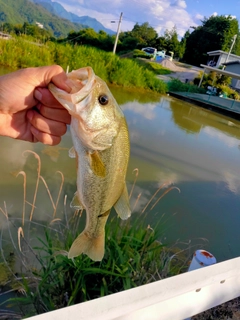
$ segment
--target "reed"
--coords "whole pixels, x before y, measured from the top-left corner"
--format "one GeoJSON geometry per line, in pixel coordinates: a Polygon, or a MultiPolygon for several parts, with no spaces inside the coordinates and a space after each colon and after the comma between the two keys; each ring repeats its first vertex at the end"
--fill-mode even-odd
{"type": "MultiPolygon", "coordinates": [[[[163,196],[174,188],[180,190],[175,187],[169,187],[167,190],[163,184],[152,196],[140,214],[134,213],[132,217],[126,221],[119,220],[113,211],[106,226],[105,256],[101,262],[94,262],[86,256],[82,255],[74,259],[68,259],[67,253],[72,243],[79,233],[84,223],[83,218],[84,214],[78,211],[70,213],[66,205],[67,196],[62,195],[64,180],[63,174],[58,172],[60,179],[57,194],[54,198],[41,172],[41,160],[38,154],[32,151],[25,151],[24,156],[33,157],[36,161],[37,179],[31,200],[27,200],[28,195],[26,190],[27,178],[23,170],[16,177],[23,176],[23,197],[22,216],[19,220],[9,216],[6,203],[0,208],[0,212],[5,218],[8,225],[8,232],[12,246],[11,251],[15,261],[20,268],[21,277],[16,272],[14,265],[9,263],[4,253],[3,246],[1,249],[2,259],[8,271],[8,291],[13,290],[17,296],[7,300],[8,305],[18,306],[19,310],[14,319],[18,318],[19,314],[24,317],[42,313],[96,298],[131,288],[167,277],[181,272],[187,268],[188,254],[192,254],[192,249],[188,243],[186,249],[180,250],[177,243],[172,246],[167,246],[161,241],[162,227],[162,219],[153,227],[147,224],[146,216],[163,196]],[[52,211],[47,226],[37,220],[36,198],[40,185],[44,187],[52,205],[52,211]],[[33,237],[31,230],[36,228],[44,230],[44,237],[33,237]],[[57,213],[62,211],[59,207],[61,197],[64,203],[63,215],[57,213]],[[14,226],[14,232],[10,226],[14,226]]],[[[135,169],[135,179],[130,193],[132,197],[139,172],[135,169]]],[[[0,319],[9,319],[5,312],[0,310],[0,319]]],[[[135,198],[140,199],[141,195],[135,198]]]]}

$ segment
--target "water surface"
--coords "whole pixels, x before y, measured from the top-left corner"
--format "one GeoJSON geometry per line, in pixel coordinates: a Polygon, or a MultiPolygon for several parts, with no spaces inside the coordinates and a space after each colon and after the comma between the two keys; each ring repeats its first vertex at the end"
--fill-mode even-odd
{"type": "MultiPolygon", "coordinates": [[[[154,199],[145,211],[148,215],[148,222],[152,228],[160,218],[163,224],[163,238],[167,243],[184,242],[190,241],[212,252],[216,257],[218,261],[228,259],[240,255],[240,235],[239,231],[240,223],[240,174],[239,170],[240,156],[240,122],[168,96],[162,96],[143,93],[132,92],[113,87],[111,90],[124,111],[129,127],[131,143],[131,155],[127,177],[128,187],[130,191],[134,180],[133,169],[138,168],[139,173],[131,201],[134,213],[133,215],[140,214],[158,187],[165,185],[158,195],[163,194],[167,187],[176,186],[181,190],[173,189],[167,194],[151,209],[158,196],[154,199]],[[134,207],[135,201],[140,194],[140,198],[134,207]]],[[[27,201],[32,202],[37,174],[37,159],[30,153],[22,154],[26,150],[35,151],[40,156],[42,165],[41,174],[48,184],[54,200],[56,200],[61,180],[58,171],[62,172],[65,178],[58,213],[58,217],[63,215],[63,198],[66,193],[69,202],[76,189],[76,177],[75,160],[68,157],[68,150],[72,145],[69,130],[59,146],[51,147],[0,137],[0,207],[3,208],[5,202],[10,217],[22,218],[23,196],[23,175],[16,176],[17,172],[24,171],[27,176],[27,201]]],[[[52,220],[53,209],[45,187],[40,180],[34,215],[35,221],[43,222],[52,220]]],[[[0,212],[0,221],[2,228],[6,228],[6,220],[0,212]]],[[[28,204],[26,210],[27,219],[32,208],[28,204]]],[[[7,239],[3,240],[8,243],[7,239]]]]}

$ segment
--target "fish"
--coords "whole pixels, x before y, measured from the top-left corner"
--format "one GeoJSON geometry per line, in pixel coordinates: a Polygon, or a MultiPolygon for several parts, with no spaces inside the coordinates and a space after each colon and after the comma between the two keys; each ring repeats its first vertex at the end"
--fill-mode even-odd
{"type": "Polygon", "coordinates": [[[70,205],[73,209],[86,210],[86,224],[84,229],[73,242],[68,253],[68,257],[73,258],[85,253],[92,261],[100,261],[103,259],[105,250],[105,226],[111,210],[113,206],[120,219],[127,220],[131,215],[131,210],[129,204],[129,198],[126,183],[126,175],[130,152],[130,147],[128,127],[124,114],[104,81],[96,75],[91,67],[84,67],[66,74],[68,78],[67,82],[71,90],[70,94],[58,88],[52,83],[49,84],[49,90],[53,95],[68,111],[71,116],[71,120],[70,129],[73,143],[73,147],[69,151],[69,157],[76,158],[77,168],[77,190],[70,205]]]}

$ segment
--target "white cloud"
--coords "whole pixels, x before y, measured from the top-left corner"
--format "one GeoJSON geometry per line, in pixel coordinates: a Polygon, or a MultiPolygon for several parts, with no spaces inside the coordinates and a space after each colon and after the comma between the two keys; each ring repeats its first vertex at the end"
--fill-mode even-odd
{"type": "Polygon", "coordinates": [[[211,16],[217,17],[216,16],[219,14],[217,12],[213,12],[211,16]]]}
{"type": "Polygon", "coordinates": [[[122,32],[132,30],[133,26],[137,23],[141,24],[148,21],[150,25],[162,35],[166,29],[172,29],[175,25],[178,33],[181,37],[188,30],[190,26],[196,25],[194,18],[187,12],[187,6],[186,1],[182,0],[118,0],[114,1],[108,0],[56,0],[63,5],[65,9],[78,15],[81,16],[87,15],[96,19],[106,27],[116,31],[117,25],[111,24],[111,20],[118,20],[121,12],[123,12],[123,19],[121,27],[122,32]]]}
{"type": "MultiPolygon", "coordinates": [[[[234,148],[239,146],[239,139],[226,134],[222,132],[221,131],[211,127],[206,127],[202,129],[202,132],[206,133],[209,136],[213,137],[229,147],[234,148]]],[[[231,122],[229,121],[228,125],[231,126],[232,126],[231,122]]]]}
{"type": "Polygon", "coordinates": [[[225,15],[225,17],[226,17],[230,16],[232,19],[236,19],[237,17],[234,15],[225,15]]]}
{"type": "Polygon", "coordinates": [[[183,0],[177,0],[173,2],[172,6],[176,6],[184,9],[187,8],[186,2],[183,0]]]}
{"type": "Polygon", "coordinates": [[[130,110],[135,113],[138,114],[147,119],[150,120],[154,119],[156,116],[155,107],[156,109],[156,104],[150,104],[152,103],[144,104],[145,105],[135,102],[137,101],[133,102],[135,103],[129,102],[123,105],[121,105],[121,107],[123,111],[130,110]]]}
{"type": "Polygon", "coordinates": [[[197,20],[201,20],[200,21],[204,19],[204,16],[198,13],[198,14],[195,15],[195,19],[197,20]]]}

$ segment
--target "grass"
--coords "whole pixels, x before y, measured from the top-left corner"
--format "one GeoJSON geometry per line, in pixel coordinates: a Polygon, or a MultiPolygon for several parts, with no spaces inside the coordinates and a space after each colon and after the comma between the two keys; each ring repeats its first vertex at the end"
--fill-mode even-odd
{"type": "Polygon", "coordinates": [[[47,42],[46,45],[38,45],[26,40],[25,38],[18,37],[11,40],[0,40],[0,64],[15,69],[29,67],[34,67],[44,65],[59,64],[66,70],[68,66],[70,71],[72,70],[87,66],[91,66],[96,74],[108,83],[110,83],[125,87],[131,87],[153,91],[159,93],[165,93],[167,89],[166,84],[162,81],[156,78],[156,67],[152,67],[151,65],[140,64],[133,59],[122,59],[112,53],[103,51],[93,47],[73,45],[67,43],[61,44],[51,42],[47,42]]]}
{"type": "Polygon", "coordinates": [[[205,89],[200,87],[200,88],[196,85],[194,85],[190,83],[184,83],[179,80],[179,79],[173,79],[167,83],[168,87],[168,91],[177,92],[183,92],[206,93],[206,91],[205,89]]]}
{"type": "Polygon", "coordinates": [[[172,72],[172,71],[162,66],[160,63],[148,61],[141,59],[136,59],[136,62],[141,66],[145,66],[143,67],[147,69],[152,72],[153,72],[157,75],[162,75],[171,74],[172,72]]]}
{"type": "MultiPolygon", "coordinates": [[[[126,221],[119,220],[113,211],[106,226],[106,235],[105,254],[102,262],[94,262],[84,254],[72,260],[67,258],[67,252],[76,237],[83,222],[83,216],[82,212],[69,213],[66,205],[68,196],[64,195],[64,213],[62,217],[57,215],[65,178],[59,171],[60,180],[57,194],[54,200],[45,180],[41,174],[41,159],[35,152],[28,150],[23,154],[36,158],[37,179],[31,201],[27,200],[27,181],[25,172],[21,171],[16,177],[23,177],[23,196],[22,219],[16,219],[9,217],[6,204],[0,208],[0,213],[5,217],[8,224],[8,231],[12,246],[11,250],[15,263],[21,271],[17,273],[13,264],[9,264],[3,247],[1,250],[3,263],[7,269],[6,274],[5,291],[14,292],[15,296],[7,301],[7,305],[18,307],[18,312],[16,312],[12,319],[16,319],[42,313],[114,293],[158,280],[177,274],[186,270],[189,257],[187,253],[193,254],[189,246],[181,251],[176,244],[167,247],[161,240],[161,219],[153,228],[146,223],[146,216],[164,196],[174,189],[180,190],[174,186],[166,188],[164,184],[159,187],[139,213],[134,213],[132,217],[126,221]],[[47,225],[35,220],[36,210],[36,198],[40,184],[44,185],[52,206],[51,219],[47,225]],[[36,228],[44,230],[44,237],[33,237],[32,230],[36,228]],[[14,227],[14,233],[10,225],[14,227]]],[[[130,192],[130,197],[132,196],[139,171],[135,169],[136,176],[130,192]]],[[[9,315],[4,310],[0,314],[0,319],[9,319],[9,315]]],[[[132,210],[141,197],[140,193],[132,210]]]]}

